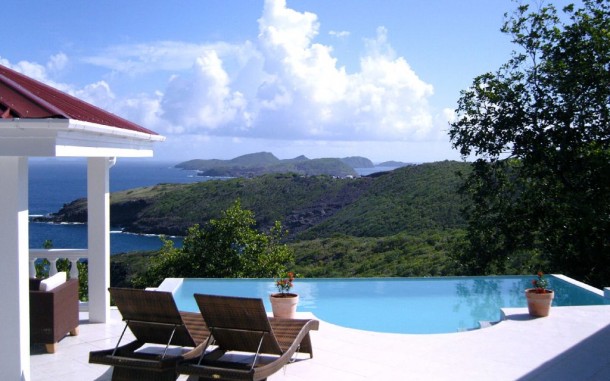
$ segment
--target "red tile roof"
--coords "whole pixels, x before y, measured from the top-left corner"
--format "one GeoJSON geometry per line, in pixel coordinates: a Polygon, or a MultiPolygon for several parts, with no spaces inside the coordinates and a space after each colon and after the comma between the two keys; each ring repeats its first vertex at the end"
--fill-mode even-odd
{"type": "Polygon", "coordinates": [[[99,124],[127,130],[140,132],[152,135],[159,135],[154,132],[99,108],[81,100],[1,65],[0,66],[0,118],[33,118],[37,119],[46,118],[71,119],[99,124]]]}

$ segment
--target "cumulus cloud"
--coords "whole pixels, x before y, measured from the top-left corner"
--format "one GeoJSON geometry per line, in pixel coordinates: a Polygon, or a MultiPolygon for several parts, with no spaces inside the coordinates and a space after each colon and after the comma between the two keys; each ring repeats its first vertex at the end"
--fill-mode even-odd
{"type": "MultiPolygon", "coordinates": [[[[51,57],[45,66],[22,61],[12,66],[17,70],[163,134],[189,136],[205,135],[232,138],[255,138],[288,139],[292,141],[381,141],[432,140],[446,138],[447,120],[452,116],[444,110],[433,111],[428,102],[434,91],[433,86],[419,78],[405,58],[398,55],[391,46],[388,29],[378,27],[376,35],[364,41],[358,68],[349,73],[333,54],[333,47],[317,41],[321,23],[316,14],[289,9],[285,0],[265,0],[261,16],[258,20],[258,36],[254,40],[238,43],[213,42],[200,44],[171,41],[112,46],[78,61],[106,68],[114,74],[146,78],[164,73],[165,83],[157,82],[156,92],[118,95],[110,88],[114,76],[78,88],[51,81],[48,74],[65,69],[71,61],[63,52],[51,57]]],[[[348,31],[329,32],[338,39],[350,36],[348,31]]]]}
{"type": "Polygon", "coordinates": [[[246,126],[248,121],[243,118],[246,102],[243,95],[238,91],[231,89],[228,75],[222,66],[222,62],[216,51],[210,50],[196,59],[191,75],[186,78],[175,77],[171,80],[162,103],[164,118],[187,129],[193,127],[212,131],[223,125],[234,124],[238,121],[246,126]]]}
{"type": "Polygon", "coordinates": [[[172,131],[170,126],[166,126],[166,124],[161,118],[161,105],[162,93],[157,92],[153,94],[136,94],[136,96],[126,99],[113,107],[115,113],[127,119],[138,123],[141,125],[156,131],[164,130],[164,133],[180,133],[183,131],[172,131]]]}
{"type": "Polygon", "coordinates": [[[117,97],[112,91],[108,83],[104,81],[99,81],[95,83],[89,84],[80,89],[74,90],[70,93],[76,97],[87,102],[94,104],[99,107],[105,109],[112,109],[117,97]]]}
{"type": "Polygon", "coordinates": [[[315,42],[321,25],[316,15],[309,12],[299,12],[287,7],[285,0],[266,0],[259,21],[259,34],[256,42],[244,44],[240,49],[217,49],[210,45],[197,55],[189,73],[180,73],[170,81],[162,101],[163,117],[184,132],[232,136],[265,137],[292,139],[373,140],[420,139],[430,138],[441,117],[432,113],[427,100],[433,95],[433,87],[419,78],[403,57],[397,57],[388,40],[388,31],[380,26],[375,37],[365,41],[358,71],[349,74],[334,56],[332,47],[315,42]]]}

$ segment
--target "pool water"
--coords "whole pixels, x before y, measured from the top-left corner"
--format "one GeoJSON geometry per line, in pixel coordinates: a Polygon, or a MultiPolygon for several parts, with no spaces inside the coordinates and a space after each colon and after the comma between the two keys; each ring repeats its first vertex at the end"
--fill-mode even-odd
{"type": "MultiPolygon", "coordinates": [[[[292,291],[300,295],[298,312],[311,312],[324,321],[346,327],[379,332],[424,334],[457,332],[479,328],[479,322],[498,322],[501,317],[500,309],[504,307],[526,307],[524,290],[531,287],[532,276],[495,276],[490,277],[395,278],[305,279],[296,279],[292,291]]],[[[174,293],[179,309],[189,311],[199,311],[192,294],[201,293],[263,298],[267,311],[271,311],[268,295],[277,291],[271,279],[184,279],[181,285],[174,293]]],[[[555,290],[554,306],[596,305],[608,303],[602,295],[549,275],[550,288],[555,290]]]]}

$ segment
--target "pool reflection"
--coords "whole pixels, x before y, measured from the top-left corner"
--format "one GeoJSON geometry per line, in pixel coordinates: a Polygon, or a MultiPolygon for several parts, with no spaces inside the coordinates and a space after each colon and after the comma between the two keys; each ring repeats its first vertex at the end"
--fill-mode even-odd
{"type": "Polygon", "coordinates": [[[460,327],[461,330],[473,329],[479,327],[479,322],[494,322],[499,321],[501,317],[501,313],[500,309],[507,306],[516,307],[524,306],[524,300],[523,293],[525,288],[522,281],[506,282],[506,280],[484,278],[482,279],[471,279],[459,282],[455,285],[457,298],[453,309],[457,311],[461,309],[467,310],[470,315],[471,319],[464,327],[460,327]]]}

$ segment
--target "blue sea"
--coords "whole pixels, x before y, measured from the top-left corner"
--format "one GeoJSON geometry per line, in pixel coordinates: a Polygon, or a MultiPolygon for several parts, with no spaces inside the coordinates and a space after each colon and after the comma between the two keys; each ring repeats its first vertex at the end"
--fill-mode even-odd
{"type": "MultiPolygon", "coordinates": [[[[46,215],[59,211],[63,205],[87,195],[87,161],[83,159],[30,159],[29,170],[29,215],[46,215]]],[[[151,159],[118,159],[116,164],[110,169],[110,192],[113,192],[164,183],[190,183],[210,180],[206,177],[196,176],[196,171],[188,171],[175,168],[176,162],[164,162],[151,159]]],[[[30,222],[30,248],[42,248],[45,240],[51,240],[54,248],[87,248],[87,226],[83,224],[57,224],[30,222]]],[[[118,227],[111,227],[110,241],[112,254],[146,250],[158,250],[162,245],[161,240],[156,235],[142,235],[123,232],[118,227]]],[[[387,167],[355,169],[361,175],[367,175],[376,172],[395,169],[387,167]]],[[[182,237],[169,237],[174,241],[177,248],[182,246],[182,237]]]]}
{"type": "MultiPolygon", "coordinates": [[[[56,212],[64,205],[76,199],[86,197],[87,191],[87,161],[83,159],[31,159],[29,167],[29,215],[45,215],[56,212]]],[[[189,171],[173,168],[178,163],[156,161],[151,159],[118,159],[116,165],[110,169],[110,192],[118,191],[163,183],[189,183],[208,180],[209,178],[197,176],[195,171],[189,171]]],[[[54,224],[30,222],[30,248],[41,248],[46,240],[52,240],[54,248],[87,248],[87,226],[83,224],[54,224]]],[[[115,254],[143,250],[155,250],[161,248],[161,242],[158,236],[150,235],[141,235],[121,232],[119,228],[111,227],[111,254],[115,254]]],[[[172,237],[177,247],[181,246],[182,241],[180,237],[172,237]]]]}

